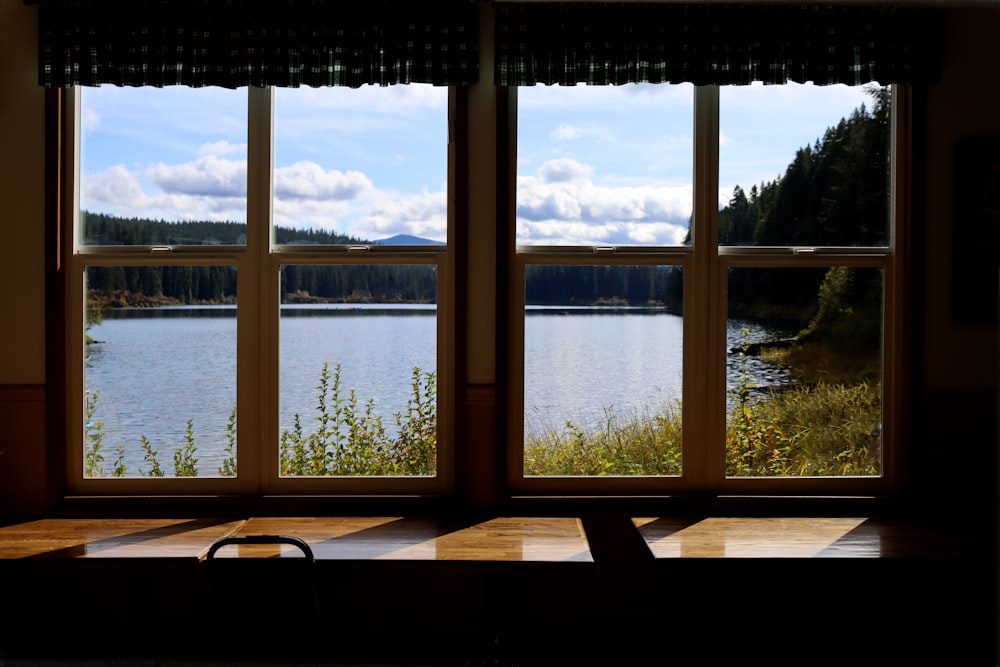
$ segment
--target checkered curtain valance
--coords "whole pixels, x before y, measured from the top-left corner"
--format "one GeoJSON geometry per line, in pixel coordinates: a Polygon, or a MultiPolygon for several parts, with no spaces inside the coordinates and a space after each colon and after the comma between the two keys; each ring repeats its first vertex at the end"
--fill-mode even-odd
{"type": "Polygon", "coordinates": [[[538,3],[502,2],[497,5],[495,81],[498,85],[571,84],[612,85],[641,82],[658,83],[690,82],[701,85],[740,85],[758,81],[766,83],[811,82],[816,84],[909,83],[935,78],[937,17],[930,8],[895,4],[819,3],[598,3],[594,2],[538,3]]]}
{"type": "Polygon", "coordinates": [[[39,5],[39,84],[49,87],[110,84],[125,86],[274,86],[279,87],[389,85],[421,82],[439,85],[467,85],[478,80],[478,46],[476,6],[468,0],[154,0],[24,0],[39,5]]]}

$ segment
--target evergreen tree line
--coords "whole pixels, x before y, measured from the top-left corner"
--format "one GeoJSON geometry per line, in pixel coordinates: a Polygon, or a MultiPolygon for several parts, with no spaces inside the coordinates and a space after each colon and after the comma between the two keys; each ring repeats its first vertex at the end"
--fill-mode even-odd
{"type": "MultiPolygon", "coordinates": [[[[422,265],[352,265],[337,266],[321,265],[286,265],[280,270],[283,302],[323,301],[433,303],[436,297],[435,267],[422,265]]],[[[111,306],[155,305],[159,303],[198,304],[236,303],[237,279],[235,266],[194,266],[93,266],[88,268],[87,280],[92,298],[111,306]]],[[[158,221],[136,218],[122,218],[100,213],[83,212],[84,236],[88,245],[243,245],[246,238],[245,223],[197,221],[158,221]]],[[[356,245],[370,242],[333,232],[275,227],[275,242],[281,244],[336,245],[356,245]]]]}
{"type": "MultiPolygon", "coordinates": [[[[719,244],[735,246],[880,246],[888,244],[889,194],[890,89],[873,86],[867,90],[873,101],[870,109],[863,105],[828,131],[812,145],[799,149],[782,177],[750,187],[749,193],[737,185],[727,206],[719,212],[719,244]]],[[[880,319],[882,283],[881,272],[868,269],[780,268],[731,268],[728,284],[728,309],[733,316],[785,321],[803,326],[818,319],[830,324],[832,303],[837,303],[842,314],[854,318],[854,328],[862,326],[872,334],[880,319]],[[819,318],[821,293],[830,303],[819,318]]]]}
{"type": "MultiPolygon", "coordinates": [[[[884,245],[888,241],[890,89],[871,87],[872,108],[863,105],[810,145],[799,149],[783,175],[749,189],[736,185],[729,203],[719,212],[719,240],[721,245],[784,246],[831,246],[884,245]]],[[[831,321],[830,305],[820,318],[820,295],[872,331],[881,303],[881,272],[869,270],[810,268],[732,268],[729,275],[728,304],[730,316],[784,321],[802,326],[815,320],[831,321]]],[[[531,305],[657,304],[676,310],[682,306],[682,273],[673,266],[530,266],[526,276],[526,300],[531,305]]],[[[282,268],[282,301],[354,301],[428,303],[436,301],[435,267],[420,265],[290,265],[282,268]]],[[[94,294],[109,296],[123,291],[183,303],[232,303],[236,296],[236,269],[224,266],[121,266],[88,268],[88,283],[94,294]]],[[[104,245],[237,245],[245,242],[246,224],[233,222],[169,222],[84,213],[85,242],[104,245]]],[[[276,227],[275,242],[335,245],[371,243],[333,232],[276,227]]]]}
{"type": "Polygon", "coordinates": [[[629,305],[633,306],[655,305],[680,312],[683,302],[682,271],[678,267],[599,265],[584,266],[568,265],[529,265],[526,270],[525,282],[526,302],[530,305],[629,305]]]}

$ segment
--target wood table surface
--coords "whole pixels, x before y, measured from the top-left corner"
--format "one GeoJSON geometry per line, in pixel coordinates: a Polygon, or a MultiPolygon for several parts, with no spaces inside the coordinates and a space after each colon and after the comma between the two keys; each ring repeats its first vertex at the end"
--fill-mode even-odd
{"type": "MultiPolygon", "coordinates": [[[[285,536],[305,541],[317,561],[359,560],[506,562],[595,562],[593,550],[581,519],[574,517],[501,517],[465,522],[431,517],[382,516],[378,517],[255,517],[247,519],[43,519],[0,527],[0,559],[139,559],[204,560],[217,540],[247,536],[285,536]]],[[[843,558],[944,557],[973,553],[984,547],[966,540],[958,533],[927,524],[878,521],[862,517],[640,517],[622,520],[654,559],[697,558],[843,558]]],[[[236,544],[216,548],[214,558],[255,557],[302,557],[302,551],[292,544],[236,544]]],[[[623,534],[618,532],[589,539],[619,539],[623,534]]]]}
{"type": "MultiPolygon", "coordinates": [[[[377,560],[535,562],[592,562],[590,550],[579,519],[571,517],[499,517],[479,522],[461,523],[431,518],[387,517],[280,517],[276,518],[251,518],[234,535],[283,535],[303,539],[312,550],[316,560],[377,560]]],[[[297,547],[286,545],[253,545],[220,548],[215,557],[294,555],[297,547]]]]}
{"type": "Polygon", "coordinates": [[[215,541],[231,534],[245,523],[238,520],[177,519],[42,519],[29,522],[0,527],[0,559],[46,558],[51,559],[94,559],[123,558],[145,559],[154,558],[201,560],[215,541]]]}

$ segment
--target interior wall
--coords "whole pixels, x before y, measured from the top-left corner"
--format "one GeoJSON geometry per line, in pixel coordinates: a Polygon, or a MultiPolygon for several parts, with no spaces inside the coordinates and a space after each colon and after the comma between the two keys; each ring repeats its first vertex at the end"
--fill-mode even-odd
{"type": "MultiPolygon", "coordinates": [[[[1000,94],[997,90],[995,68],[1000,59],[1000,5],[991,3],[949,12],[945,25],[944,56],[941,79],[927,88],[925,118],[925,171],[920,175],[925,192],[916,197],[923,237],[923,262],[915,267],[924,311],[914,322],[922,361],[916,380],[921,387],[914,397],[917,408],[912,432],[910,477],[914,492],[925,500],[929,510],[958,511],[957,518],[991,522],[996,510],[997,476],[997,327],[993,324],[969,322],[964,316],[957,321],[952,312],[954,224],[969,224],[970,220],[955,220],[955,143],[967,137],[1000,137],[1000,94]]],[[[998,302],[997,273],[992,278],[972,287],[971,302],[989,308],[998,302]]],[[[983,237],[997,231],[981,230],[983,237]]]]}
{"type": "Polygon", "coordinates": [[[0,518],[34,515],[44,510],[46,501],[45,300],[44,90],[37,85],[37,7],[28,7],[20,0],[0,0],[0,111],[0,228],[3,240],[0,246],[0,343],[0,518]]]}
{"type": "Polygon", "coordinates": [[[44,188],[44,93],[37,84],[36,27],[37,7],[26,7],[21,0],[0,0],[0,91],[0,160],[0,225],[3,240],[0,265],[0,282],[4,287],[0,300],[3,324],[0,328],[0,384],[44,384],[45,377],[44,188]]]}
{"type": "MultiPolygon", "coordinates": [[[[951,308],[954,200],[955,143],[965,137],[990,136],[1000,138],[1000,93],[997,88],[996,64],[1000,62],[1000,4],[953,12],[946,23],[942,80],[929,86],[926,117],[927,167],[925,202],[926,210],[926,262],[923,273],[926,304],[924,319],[926,345],[923,351],[926,384],[930,387],[992,388],[997,384],[996,326],[954,321],[951,308]]],[[[982,287],[982,301],[987,308],[997,302],[995,281],[982,287]]]]}
{"type": "MultiPolygon", "coordinates": [[[[919,179],[927,189],[916,198],[923,220],[921,244],[926,254],[915,268],[924,305],[913,325],[921,347],[916,356],[921,361],[915,400],[922,417],[914,430],[913,452],[921,487],[951,483],[951,491],[976,503],[993,496],[995,487],[997,351],[996,326],[955,323],[951,317],[951,233],[953,218],[953,150],[957,139],[972,134],[1000,135],[1000,95],[997,91],[995,66],[1000,60],[1000,7],[989,4],[950,10],[944,25],[946,36],[941,80],[926,89],[925,131],[918,139],[926,142],[926,163],[919,179]],[[953,474],[942,475],[942,462],[952,462],[953,474]]],[[[4,241],[0,248],[0,311],[3,315],[0,335],[0,461],[0,518],[41,509],[45,477],[45,364],[44,93],[36,82],[36,8],[17,0],[0,0],[0,119],[0,223],[4,241]]],[[[997,284],[983,285],[984,299],[996,300],[997,284]]]]}

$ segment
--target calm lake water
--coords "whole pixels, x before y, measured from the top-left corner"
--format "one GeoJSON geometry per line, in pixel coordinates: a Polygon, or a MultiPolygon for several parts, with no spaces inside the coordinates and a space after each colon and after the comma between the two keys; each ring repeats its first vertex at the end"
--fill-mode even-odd
{"type": "MultiPolygon", "coordinates": [[[[123,442],[130,476],[148,468],[139,445],[143,434],[150,440],[163,470],[171,475],[173,452],[184,442],[188,418],[195,437],[200,476],[216,475],[224,455],[227,422],[236,403],[236,307],[174,307],[112,311],[89,334],[100,343],[88,346],[86,381],[89,392],[99,391],[94,422],[103,423],[105,471],[113,469],[114,447],[123,442]]],[[[567,419],[579,424],[601,423],[608,409],[622,415],[652,413],[681,397],[682,317],[651,309],[531,308],[526,319],[525,427],[530,430],[562,425],[567,419]]],[[[280,428],[292,428],[294,414],[299,413],[305,432],[312,431],[322,365],[328,363],[331,375],[340,363],[341,397],[347,400],[352,389],[360,407],[374,399],[374,414],[381,415],[388,432],[395,433],[394,413],[405,413],[414,368],[436,371],[435,306],[284,306],[280,326],[280,428]]],[[[730,346],[738,343],[746,326],[749,341],[784,336],[786,332],[734,320],[729,326],[730,346]]],[[[754,362],[751,370],[755,383],[769,385],[782,381],[782,370],[754,362]]]]}

